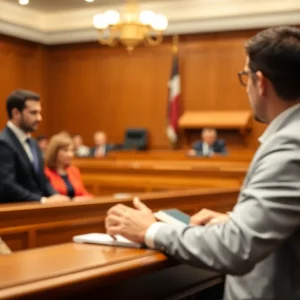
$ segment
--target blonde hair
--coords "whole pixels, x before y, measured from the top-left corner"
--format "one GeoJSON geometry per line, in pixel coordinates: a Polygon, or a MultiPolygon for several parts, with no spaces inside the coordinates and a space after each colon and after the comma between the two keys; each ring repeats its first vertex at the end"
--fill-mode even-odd
{"type": "Polygon", "coordinates": [[[71,136],[66,132],[62,132],[60,133],[55,135],[50,139],[45,155],[45,164],[49,169],[54,170],[56,169],[57,165],[57,158],[59,150],[74,144],[73,143],[71,136]]]}

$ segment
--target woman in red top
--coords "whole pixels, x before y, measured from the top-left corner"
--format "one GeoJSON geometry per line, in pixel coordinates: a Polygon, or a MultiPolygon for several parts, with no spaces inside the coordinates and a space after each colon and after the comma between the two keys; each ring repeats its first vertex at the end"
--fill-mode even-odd
{"type": "Polygon", "coordinates": [[[49,142],[45,156],[45,173],[53,187],[57,192],[63,195],[67,195],[74,200],[88,200],[94,197],[85,189],[79,169],[76,166],[72,165],[72,160],[74,156],[74,148],[72,140],[70,136],[66,133],[59,133],[51,138],[49,142]]]}

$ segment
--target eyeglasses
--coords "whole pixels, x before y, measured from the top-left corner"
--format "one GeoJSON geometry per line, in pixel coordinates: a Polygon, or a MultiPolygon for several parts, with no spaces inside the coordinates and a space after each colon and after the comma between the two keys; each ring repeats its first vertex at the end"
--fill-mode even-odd
{"type": "Polygon", "coordinates": [[[251,71],[249,70],[245,70],[238,72],[238,77],[241,84],[241,85],[246,87],[248,82],[248,78],[251,71]]]}

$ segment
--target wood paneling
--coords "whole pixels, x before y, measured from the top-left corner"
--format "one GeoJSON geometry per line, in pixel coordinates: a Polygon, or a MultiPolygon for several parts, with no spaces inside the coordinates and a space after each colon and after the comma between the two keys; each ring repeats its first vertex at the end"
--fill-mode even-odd
{"type": "MultiPolygon", "coordinates": [[[[8,37],[0,36],[0,60],[1,66],[0,79],[2,83],[0,94],[0,105],[4,108],[6,96],[15,88],[25,88],[34,90],[42,95],[44,111],[44,120],[38,132],[52,134],[62,130],[81,133],[86,143],[92,145],[92,136],[95,130],[103,130],[107,132],[109,141],[119,143],[123,141],[124,132],[127,127],[146,127],[150,133],[150,144],[152,148],[168,148],[169,146],[165,133],[165,126],[168,90],[167,85],[169,79],[172,60],[171,45],[170,39],[166,39],[164,43],[157,47],[139,48],[129,55],[123,47],[117,48],[104,47],[96,43],[89,43],[55,46],[44,46],[8,37]]],[[[232,32],[182,36],[179,49],[180,69],[182,77],[182,111],[189,110],[241,110],[250,109],[245,89],[239,84],[236,73],[243,68],[245,59],[244,46],[245,41],[256,32],[253,31],[232,32]]],[[[231,138],[231,132],[225,134],[231,144],[256,148],[257,138],[265,127],[255,123],[253,130],[244,143],[241,139],[231,138]]],[[[0,126],[4,126],[6,119],[5,110],[0,111],[0,126]]]]}
{"type": "Polygon", "coordinates": [[[21,230],[12,230],[9,232],[5,233],[5,240],[6,244],[8,244],[10,249],[13,249],[13,251],[18,251],[26,249],[30,248],[29,247],[29,231],[21,230]]]}
{"type": "Polygon", "coordinates": [[[166,111],[167,83],[170,64],[170,53],[167,46],[151,51],[147,48],[138,50],[130,56],[122,49],[101,48],[97,43],[91,44],[54,48],[50,50],[50,59],[51,63],[50,72],[51,77],[49,89],[51,106],[49,110],[50,115],[61,113],[57,120],[50,125],[50,132],[54,133],[62,129],[81,133],[88,143],[92,145],[92,134],[97,130],[103,130],[107,132],[110,142],[122,142],[125,128],[130,127],[146,127],[150,132],[152,144],[158,146],[164,146],[166,142],[164,129],[166,111]]]}
{"type": "Polygon", "coordinates": [[[209,161],[206,159],[193,159],[184,161],[176,160],[170,161],[158,160],[146,160],[134,158],[125,160],[119,159],[114,160],[110,159],[99,160],[95,159],[77,159],[74,163],[81,171],[83,181],[91,193],[95,195],[110,195],[113,193],[133,193],[138,191],[151,192],[193,188],[240,188],[248,168],[249,162],[240,162],[232,161],[223,157],[219,161],[217,157],[209,161]]]}
{"type": "MultiPolygon", "coordinates": [[[[130,55],[122,48],[101,47],[98,43],[91,43],[50,47],[49,51],[50,69],[50,80],[49,84],[50,102],[49,114],[57,116],[54,123],[49,119],[49,130],[51,134],[63,129],[81,133],[88,144],[92,144],[92,135],[95,130],[102,130],[106,131],[111,142],[122,142],[125,128],[137,126],[147,128],[150,133],[150,143],[153,148],[168,148],[168,142],[165,135],[166,102],[168,93],[167,84],[169,77],[172,57],[170,40],[166,40],[163,45],[152,48],[138,48],[130,55]]],[[[245,61],[244,43],[255,32],[251,31],[242,31],[188,36],[181,37],[179,54],[182,79],[182,110],[245,110],[250,109],[245,89],[238,83],[237,72],[243,69],[245,61]]],[[[257,139],[264,127],[255,123],[253,131],[246,140],[244,144],[242,139],[233,139],[229,142],[243,146],[255,148],[257,144],[257,139]]],[[[226,138],[232,133],[225,133],[226,138]]]]}
{"type": "MultiPolygon", "coordinates": [[[[40,94],[44,111],[47,111],[47,103],[46,88],[48,84],[47,75],[47,57],[46,48],[43,46],[38,44],[20,40],[15,38],[11,38],[0,35],[0,80],[1,84],[0,95],[0,128],[3,128],[7,120],[5,105],[7,96],[14,90],[19,89],[28,89],[36,92],[40,94]]],[[[38,133],[46,133],[46,114],[44,114],[44,121],[40,126],[38,133]]]]}

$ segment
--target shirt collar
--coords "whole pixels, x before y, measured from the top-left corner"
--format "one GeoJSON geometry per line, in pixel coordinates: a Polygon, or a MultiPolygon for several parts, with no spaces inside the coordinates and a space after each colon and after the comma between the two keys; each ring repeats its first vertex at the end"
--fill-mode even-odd
{"type": "Polygon", "coordinates": [[[32,136],[28,133],[25,133],[23,130],[16,126],[13,122],[9,121],[8,120],[7,125],[13,132],[16,136],[20,142],[25,143],[27,139],[31,137],[32,136]]]}
{"type": "Polygon", "coordinates": [[[287,109],[281,113],[272,121],[259,139],[259,141],[261,144],[267,141],[280,127],[284,122],[286,120],[299,108],[300,108],[300,103],[299,103],[287,109]]]}

